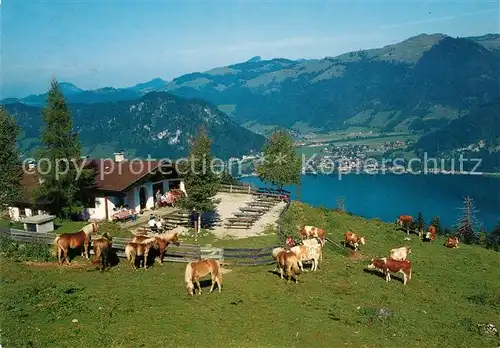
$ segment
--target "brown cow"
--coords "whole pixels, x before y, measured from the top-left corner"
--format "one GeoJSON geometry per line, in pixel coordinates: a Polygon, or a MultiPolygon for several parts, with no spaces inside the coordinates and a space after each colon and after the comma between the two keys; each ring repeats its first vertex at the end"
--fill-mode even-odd
{"type": "Polygon", "coordinates": [[[447,247],[452,248],[458,248],[459,246],[458,247],[459,242],[458,237],[449,237],[446,241],[444,245],[447,247]]]}
{"type": "Polygon", "coordinates": [[[376,269],[384,273],[386,277],[386,282],[391,281],[390,272],[395,273],[402,273],[404,278],[403,279],[403,284],[406,285],[407,281],[411,278],[412,268],[411,261],[407,260],[395,260],[388,258],[384,258],[380,259],[371,259],[371,263],[366,267],[369,269],[376,269]]]}
{"type": "Polygon", "coordinates": [[[415,219],[411,216],[407,215],[400,215],[396,222],[396,225],[402,228],[406,229],[407,235],[409,235],[409,230],[414,220],[415,219]]]}
{"type": "Polygon", "coordinates": [[[359,248],[359,244],[365,245],[365,241],[364,237],[360,237],[350,231],[349,231],[345,233],[344,245],[350,245],[354,247],[354,250],[358,250],[359,248]]]}
{"type": "Polygon", "coordinates": [[[325,232],[323,229],[312,226],[301,226],[301,228],[299,232],[299,236],[304,240],[306,239],[317,238],[321,241],[321,245],[324,246],[325,242],[325,232]]]}

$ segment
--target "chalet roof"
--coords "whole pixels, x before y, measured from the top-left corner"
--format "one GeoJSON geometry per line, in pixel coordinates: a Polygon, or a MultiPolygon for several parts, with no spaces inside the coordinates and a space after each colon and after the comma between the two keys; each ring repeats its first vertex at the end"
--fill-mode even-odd
{"type": "MultiPolygon", "coordinates": [[[[84,166],[88,168],[94,168],[95,172],[95,189],[99,191],[122,192],[138,181],[146,177],[148,174],[156,172],[160,168],[164,169],[167,174],[169,169],[173,171],[173,164],[157,161],[139,160],[115,162],[116,161],[105,159],[85,159],[84,166]]],[[[39,186],[39,176],[35,168],[31,171],[23,173],[22,184],[27,193],[33,190],[39,186]]]]}

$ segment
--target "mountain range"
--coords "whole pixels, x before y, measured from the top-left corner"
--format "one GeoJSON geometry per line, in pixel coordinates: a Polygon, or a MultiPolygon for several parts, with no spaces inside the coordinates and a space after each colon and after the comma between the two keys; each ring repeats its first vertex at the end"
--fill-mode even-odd
{"type": "MultiPolygon", "coordinates": [[[[204,127],[212,142],[212,150],[215,155],[222,158],[237,157],[252,151],[260,151],[265,140],[263,136],[252,132],[237,124],[225,114],[213,106],[201,100],[189,100],[163,92],[151,92],[139,99],[100,103],[70,103],[74,126],[79,135],[84,154],[105,158],[121,149],[130,157],[145,157],[174,159],[184,156],[188,153],[190,142],[196,135],[200,126],[204,127]]],[[[11,103],[4,106],[10,114],[14,114],[23,131],[20,137],[20,149],[25,154],[29,154],[39,143],[39,136],[42,125],[41,108],[20,103],[11,103]]]]}
{"type": "MultiPolygon", "coordinates": [[[[481,107],[498,103],[500,92],[500,34],[460,38],[455,38],[441,34],[422,34],[395,44],[376,49],[362,50],[322,59],[294,60],[279,58],[264,61],[258,55],[245,62],[184,75],[167,82],[159,78],[127,88],[105,88],[94,90],[82,90],[69,83],[62,83],[61,87],[73,110],[85,110],[73,116],[90,117],[90,120],[78,120],[77,124],[84,123],[88,126],[98,118],[92,113],[100,111],[100,119],[112,119],[113,110],[124,105],[136,105],[152,92],[164,92],[199,103],[200,98],[230,116],[234,122],[254,131],[279,126],[304,131],[326,132],[356,126],[367,127],[377,131],[415,132],[421,134],[437,134],[444,129],[447,137],[453,137],[458,130],[470,124],[473,129],[470,134],[485,135],[474,124],[481,124],[482,115],[480,110],[493,110],[481,107]],[[459,128],[455,121],[463,118],[459,128]]],[[[9,109],[36,108],[45,104],[46,94],[2,101],[9,109]]],[[[438,137],[429,135],[426,147],[439,148],[438,137]]],[[[148,116],[144,114],[134,121],[144,122],[148,116]]],[[[149,116],[153,118],[159,111],[151,108],[149,116]]],[[[130,112],[125,112],[120,118],[131,117],[130,112]]],[[[99,143],[99,139],[88,139],[90,143],[99,143]]],[[[178,117],[188,121],[188,115],[178,117]]],[[[133,147],[142,142],[136,140],[133,147]]]]}

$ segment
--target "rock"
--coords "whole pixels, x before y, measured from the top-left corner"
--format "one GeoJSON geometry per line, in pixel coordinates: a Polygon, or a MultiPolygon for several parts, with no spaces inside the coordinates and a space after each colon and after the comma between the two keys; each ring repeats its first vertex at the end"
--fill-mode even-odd
{"type": "Polygon", "coordinates": [[[393,313],[390,309],[386,308],[381,308],[377,310],[377,315],[378,319],[382,320],[387,319],[393,316],[393,313]]]}
{"type": "Polygon", "coordinates": [[[488,335],[495,336],[493,335],[499,336],[499,332],[495,325],[490,323],[488,324],[478,324],[478,328],[480,333],[484,335],[488,335]]]}

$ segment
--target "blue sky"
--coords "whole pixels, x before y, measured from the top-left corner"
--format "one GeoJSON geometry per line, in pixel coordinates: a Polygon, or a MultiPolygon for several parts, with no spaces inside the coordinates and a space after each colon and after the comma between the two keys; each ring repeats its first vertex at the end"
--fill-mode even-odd
{"type": "Polygon", "coordinates": [[[0,0],[2,40],[2,97],[24,96],[33,93],[44,93],[53,75],[60,81],[69,81],[84,89],[92,89],[106,86],[121,87],[129,86],[158,77],[168,80],[183,74],[241,62],[259,54],[265,59],[279,57],[295,59],[333,56],[353,50],[378,47],[398,42],[421,33],[442,33],[454,36],[468,36],[499,32],[500,18],[499,1],[442,1],[436,0],[414,1],[199,1],[146,1],[76,0],[53,1],[0,0]]]}

